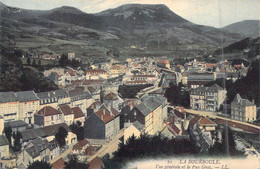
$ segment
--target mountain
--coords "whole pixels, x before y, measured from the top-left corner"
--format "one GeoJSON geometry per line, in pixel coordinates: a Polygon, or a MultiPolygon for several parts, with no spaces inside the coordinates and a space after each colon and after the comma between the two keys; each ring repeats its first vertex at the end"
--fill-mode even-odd
{"type": "Polygon", "coordinates": [[[242,40],[238,41],[227,46],[222,49],[215,51],[215,54],[219,55],[223,53],[223,54],[234,55],[238,58],[240,56],[250,58],[248,59],[254,58],[258,55],[260,55],[260,37],[256,38],[246,38],[242,40]]]}
{"type": "Polygon", "coordinates": [[[197,25],[186,20],[176,14],[164,5],[149,5],[133,4],[123,5],[113,9],[109,9],[99,13],[93,14],[89,14],[72,7],[65,6],[49,10],[28,10],[10,7],[2,4],[0,8],[1,32],[0,36],[1,38],[0,45],[6,47],[12,47],[29,50],[32,52],[41,53],[52,52],[59,53],[76,52],[76,54],[88,56],[99,56],[103,55],[109,50],[115,50],[127,56],[142,53],[153,55],[176,55],[187,56],[191,51],[199,53],[203,53],[207,50],[211,50],[220,46],[222,42],[229,44],[241,39],[241,35],[222,31],[222,36],[220,36],[221,30],[212,27],[197,25]]]}
{"type": "Polygon", "coordinates": [[[223,27],[223,29],[232,33],[238,33],[245,36],[246,37],[259,37],[260,35],[260,20],[245,20],[243,21],[234,23],[227,26],[223,27]]]}

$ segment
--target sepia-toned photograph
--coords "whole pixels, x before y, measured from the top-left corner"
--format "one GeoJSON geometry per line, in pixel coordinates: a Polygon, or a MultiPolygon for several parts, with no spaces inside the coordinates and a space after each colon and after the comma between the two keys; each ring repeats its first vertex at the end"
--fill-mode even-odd
{"type": "Polygon", "coordinates": [[[260,0],[0,0],[0,169],[260,169],[260,0]]]}

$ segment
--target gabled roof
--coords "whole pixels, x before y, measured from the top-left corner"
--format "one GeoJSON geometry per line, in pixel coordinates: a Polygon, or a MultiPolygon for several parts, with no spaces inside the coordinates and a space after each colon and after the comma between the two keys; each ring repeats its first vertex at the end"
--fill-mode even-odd
{"type": "Polygon", "coordinates": [[[95,101],[97,102],[93,102],[87,109],[95,109],[101,106],[103,104],[99,101],[95,101]]]}
{"type": "Polygon", "coordinates": [[[92,146],[90,146],[86,148],[85,151],[85,155],[93,155],[95,152],[95,148],[92,146]]]}
{"type": "Polygon", "coordinates": [[[104,100],[117,100],[118,98],[116,94],[112,92],[109,93],[104,96],[104,100]]]}
{"type": "Polygon", "coordinates": [[[59,108],[62,113],[66,116],[66,115],[70,115],[74,113],[73,112],[69,105],[59,105],[59,108]]]}
{"type": "Polygon", "coordinates": [[[194,126],[201,118],[201,116],[195,115],[189,122],[190,125],[194,126]]]}
{"type": "Polygon", "coordinates": [[[16,102],[17,102],[17,99],[14,92],[0,92],[0,103],[16,102]]]}
{"type": "Polygon", "coordinates": [[[141,103],[136,106],[137,109],[145,116],[147,116],[149,114],[161,105],[155,97],[149,97],[149,98],[145,100],[141,103]]]}
{"type": "Polygon", "coordinates": [[[176,136],[180,134],[181,131],[175,124],[171,123],[168,125],[168,130],[176,136]]]}
{"type": "Polygon", "coordinates": [[[92,79],[90,80],[85,80],[83,81],[83,85],[87,85],[96,84],[103,84],[105,81],[101,79],[92,79]]]}
{"type": "Polygon", "coordinates": [[[97,73],[104,73],[102,74],[107,73],[107,71],[100,69],[88,69],[87,71],[86,69],[86,74],[97,73]]]}
{"type": "Polygon", "coordinates": [[[133,126],[140,131],[142,131],[144,128],[144,124],[143,126],[140,122],[136,121],[133,123],[133,126]]]}
{"type": "Polygon", "coordinates": [[[110,106],[107,104],[102,104],[99,109],[106,108],[104,109],[114,117],[116,117],[120,115],[120,113],[115,109],[111,106],[110,106]]]}
{"type": "Polygon", "coordinates": [[[256,105],[247,99],[243,99],[239,94],[237,94],[232,102],[233,103],[239,104],[245,106],[251,106],[256,105]]]}
{"type": "Polygon", "coordinates": [[[62,114],[61,112],[57,110],[50,106],[46,106],[44,107],[37,112],[36,115],[47,116],[57,115],[62,114]]]}
{"type": "Polygon", "coordinates": [[[175,109],[174,112],[175,115],[180,118],[183,119],[185,118],[185,114],[180,112],[175,109]]]}
{"type": "Polygon", "coordinates": [[[64,168],[64,164],[65,162],[63,158],[60,158],[52,164],[52,167],[55,169],[63,169],[64,168]]]}
{"type": "Polygon", "coordinates": [[[204,117],[202,117],[199,121],[199,125],[204,126],[216,126],[217,124],[208,118],[204,117]]]}
{"type": "Polygon", "coordinates": [[[79,107],[76,107],[72,108],[72,110],[74,115],[74,119],[80,118],[85,116],[81,109],[79,107]]]}
{"type": "Polygon", "coordinates": [[[31,101],[35,101],[39,100],[34,91],[20,91],[22,92],[17,92],[16,94],[18,101],[23,102],[31,101]]]}
{"type": "Polygon", "coordinates": [[[82,140],[73,146],[73,150],[82,150],[82,148],[88,144],[89,144],[89,141],[86,139],[84,139],[82,140]]]}
{"type": "Polygon", "coordinates": [[[40,156],[40,152],[38,151],[36,147],[32,146],[33,147],[26,148],[25,150],[33,159],[39,156],[40,156]]]}
{"type": "Polygon", "coordinates": [[[105,123],[107,123],[113,120],[115,117],[112,113],[110,115],[110,111],[109,113],[106,109],[102,108],[100,109],[96,112],[94,113],[105,123]]]}

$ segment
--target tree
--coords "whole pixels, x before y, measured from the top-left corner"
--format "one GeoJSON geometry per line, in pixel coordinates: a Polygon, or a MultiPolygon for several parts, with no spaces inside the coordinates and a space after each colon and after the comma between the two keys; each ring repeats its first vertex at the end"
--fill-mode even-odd
{"type": "Polygon", "coordinates": [[[68,65],[69,59],[68,61],[68,56],[64,54],[63,53],[59,61],[59,65],[62,67],[66,67],[68,65]]]}
{"type": "Polygon", "coordinates": [[[9,147],[11,147],[12,143],[11,145],[12,130],[11,127],[5,127],[4,130],[5,135],[9,143],[9,147]]]}
{"type": "Polygon", "coordinates": [[[44,161],[37,161],[39,160],[32,162],[34,163],[29,163],[28,167],[26,168],[29,169],[52,169],[52,166],[48,163],[44,161]]]}
{"type": "Polygon", "coordinates": [[[173,83],[174,82],[170,82],[169,86],[171,86],[166,90],[165,95],[166,99],[167,97],[168,102],[172,102],[174,105],[178,105],[180,104],[181,96],[181,88],[173,83]]]}
{"type": "Polygon", "coordinates": [[[41,60],[38,60],[38,65],[41,65],[41,60]]]}
{"type": "Polygon", "coordinates": [[[68,134],[68,131],[63,127],[59,127],[58,131],[55,136],[55,138],[58,143],[60,147],[64,147],[66,144],[66,138],[68,134]]]}
{"type": "Polygon", "coordinates": [[[77,121],[76,124],[74,123],[71,125],[69,127],[73,133],[77,135],[77,140],[80,141],[84,139],[84,127],[80,126],[83,124],[79,121],[77,121]]]}
{"type": "Polygon", "coordinates": [[[22,146],[21,143],[22,136],[20,132],[19,131],[15,133],[13,133],[14,145],[13,149],[16,153],[16,151],[20,151],[22,146]]]}
{"type": "Polygon", "coordinates": [[[27,64],[30,65],[31,61],[30,62],[30,58],[27,58],[27,64]]]}
{"type": "Polygon", "coordinates": [[[33,61],[32,66],[35,67],[36,67],[36,60],[34,58],[33,61]]]}
{"type": "Polygon", "coordinates": [[[67,162],[65,162],[65,167],[63,168],[68,169],[73,169],[71,168],[78,169],[88,169],[89,167],[90,166],[86,163],[79,161],[76,155],[69,155],[68,157],[69,161],[67,162]]]}

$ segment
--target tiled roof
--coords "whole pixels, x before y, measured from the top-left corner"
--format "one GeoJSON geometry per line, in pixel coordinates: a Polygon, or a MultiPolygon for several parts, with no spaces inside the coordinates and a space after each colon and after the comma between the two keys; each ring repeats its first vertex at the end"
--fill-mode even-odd
{"type": "Polygon", "coordinates": [[[92,146],[90,146],[86,148],[85,151],[85,155],[89,155],[90,156],[94,155],[95,153],[96,152],[94,147],[92,146]]]}
{"type": "Polygon", "coordinates": [[[17,92],[17,94],[16,92],[17,98],[20,102],[35,101],[39,100],[34,91],[21,91],[23,92],[17,92]]]}
{"type": "Polygon", "coordinates": [[[59,108],[61,112],[65,115],[69,115],[73,114],[73,112],[69,105],[60,105],[59,108]]]}
{"type": "Polygon", "coordinates": [[[17,101],[17,99],[14,92],[0,92],[0,103],[15,102],[17,101]]]}
{"type": "Polygon", "coordinates": [[[103,162],[99,157],[95,157],[94,159],[89,162],[89,168],[92,169],[101,169],[105,167],[103,162]]]}
{"type": "Polygon", "coordinates": [[[155,77],[155,75],[134,75],[131,77],[148,77],[146,78],[151,77],[155,77]]]}
{"type": "Polygon", "coordinates": [[[165,60],[158,60],[157,63],[165,64],[169,64],[169,61],[165,60]]]}
{"type": "Polygon", "coordinates": [[[189,122],[190,125],[194,126],[201,118],[201,116],[195,115],[189,122]]]}
{"type": "Polygon", "coordinates": [[[102,108],[103,109],[100,109],[96,112],[94,113],[105,123],[107,123],[114,119],[115,118],[111,115],[110,114],[110,113],[106,111],[106,110],[102,108]]]}
{"type": "Polygon", "coordinates": [[[63,158],[60,158],[52,164],[53,169],[63,169],[64,168],[64,164],[65,162],[63,158]]]}
{"type": "Polygon", "coordinates": [[[89,144],[89,141],[85,139],[82,140],[73,146],[73,150],[82,150],[82,148],[88,144],[89,144]]]}
{"type": "Polygon", "coordinates": [[[202,117],[199,121],[199,125],[204,126],[216,126],[217,124],[211,120],[205,117],[202,117]]]}
{"type": "Polygon", "coordinates": [[[96,84],[103,84],[105,81],[101,79],[94,79],[92,80],[85,80],[83,81],[83,85],[87,85],[96,84]]]}
{"type": "Polygon", "coordinates": [[[85,116],[81,109],[79,107],[76,107],[72,108],[72,110],[74,115],[74,119],[80,118],[85,116]]]}
{"type": "Polygon", "coordinates": [[[216,67],[216,64],[206,64],[206,67],[212,67],[210,68],[216,67]]]}
{"type": "Polygon", "coordinates": [[[103,104],[99,101],[95,101],[97,102],[93,102],[87,109],[95,109],[101,106],[103,104]]]}
{"type": "Polygon", "coordinates": [[[104,96],[104,100],[117,100],[118,99],[116,94],[112,92],[109,93],[104,96]]]}
{"type": "Polygon", "coordinates": [[[179,135],[179,134],[181,131],[175,124],[171,123],[168,125],[168,129],[169,131],[174,133],[174,135],[179,135]]]}
{"type": "Polygon", "coordinates": [[[90,70],[86,70],[86,74],[99,73],[103,73],[101,74],[107,73],[107,71],[100,69],[88,69],[90,70]]]}
{"type": "Polygon", "coordinates": [[[50,116],[54,115],[63,114],[61,112],[50,106],[46,106],[44,107],[37,112],[36,115],[46,116],[50,116]]]}

